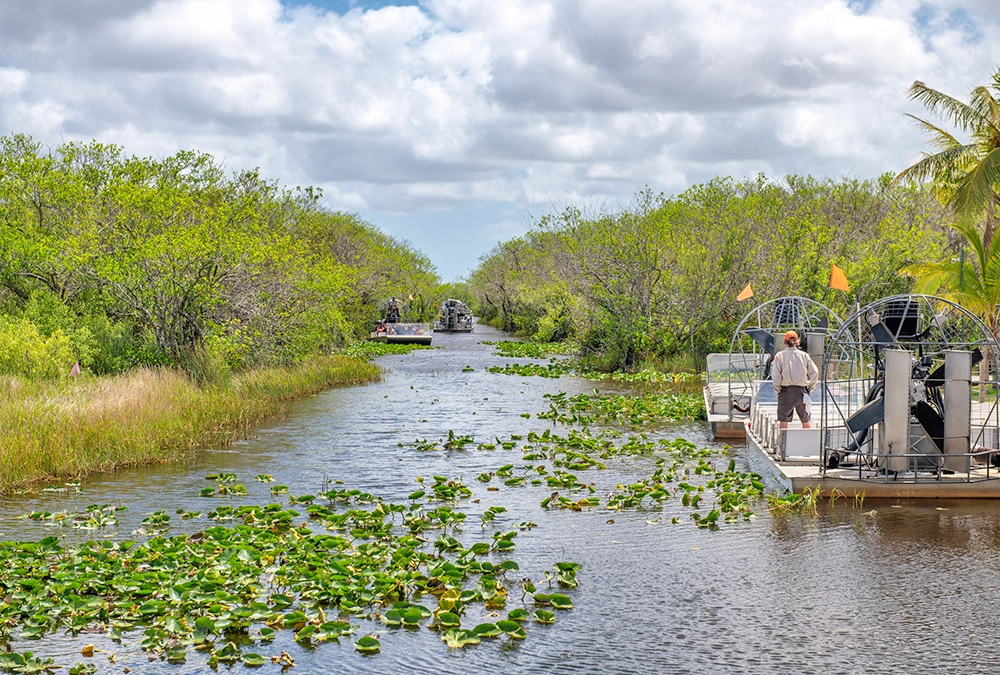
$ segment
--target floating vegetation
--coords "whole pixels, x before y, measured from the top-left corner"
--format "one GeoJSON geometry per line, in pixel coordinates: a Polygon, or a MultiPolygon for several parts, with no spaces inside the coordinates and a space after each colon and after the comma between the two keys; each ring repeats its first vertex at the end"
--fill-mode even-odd
{"type": "Polygon", "coordinates": [[[633,373],[618,371],[609,373],[590,370],[584,371],[580,374],[587,379],[596,380],[610,379],[614,381],[635,384],[662,384],[669,385],[692,384],[701,385],[705,382],[705,373],[679,372],[665,372],[652,369],[644,369],[633,373]]]}
{"type": "MultiPolygon", "coordinates": [[[[801,493],[791,493],[783,495],[771,494],[767,496],[770,511],[775,514],[796,513],[800,514],[809,513],[815,515],[817,512],[818,502],[822,500],[822,489],[818,486],[806,486],[801,493]]],[[[855,507],[859,509],[865,499],[861,497],[860,504],[856,498],[855,507]]]]}
{"type": "MultiPolygon", "coordinates": [[[[277,505],[221,505],[207,515],[219,524],[190,535],[165,536],[171,517],[161,510],[147,515],[137,533],[151,535],[147,541],[90,541],[71,545],[54,536],[35,542],[0,542],[0,614],[0,644],[15,638],[37,638],[63,631],[73,635],[99,630],[112,640],[137,644],[152,657],[178,664],[201,652],[209,666],[240,662],[251,667],[265,663],[259,649],[284,629],[301,645],[315,646],[355,633],[365,621],[379,621],[390,629],[425,626],[439,631],[449,649],[473,645],[486,637],[526,638],[523,622],[553,623],[554,613],[517,606],[510,608],[507,619],[466,628],[461,625],[468,609],[477,604],[489,610],[505,610],[511,601],[509,573],[520,572],[518,563],[508,557],[515,549],[518,530],[499,530],[468,546],[456,538],[466,517],[456,504],[472,494],[460,479],[434,475],[433,482],[417,477],[422,489],[410,495],[408,503],[393,503],[356,489],[338,488],[318,496],[304,494],[289,500],[303,512],[277,505]]],[[[20,672],[46,672],[60,666],[26,652],[0,654],[0,668],[20,672]]],[[[61,523],[112,515],[123,508],[97,504],[78,514],[27,514],[25,518],[61,523]]],[[[577,562],[558,562],[542,581],[567,588],[576,587],[577,562]]],[[[381,649],[380,636],[372,632],[353,641],[356,650],[373,655],[381,649]]],[[[507,511],[494,504],[480,518],[484,528],[507,511]]],[[[553,593],[549,601],[554,610],[573,607],[570,598],[553,593]]],[[[284,651],[270,660],[288,668],[295,661],[284,651]]],[[[70,672],[93,672],[84,664],[76,664],[70,672]]],[[[80,651],[87,657],[97,651],[89,644],[80,651]]],[[[522,587],[536,589],[530,579],[521,579],[522,587]]],[[[198,518],[201,513],[177,511],[198,518]]]]}
{"type": "Polygon", "coordinates": [[[484,341],[479,343],[494,346],[494,355],[503,357],[522,358],[543,358],[554,355],[570,355],[576,353],[577,349],[576,344],[563,342],[543,343],[531,341],[498,341],[492,342],[484,341]]]}
{"type": "Polygon", "coordinates": [[[550,363],[544,365],[536,364],[521,364],[515,363],[502,366],[492,366],[486,369],[488,372],[496,374],[527,376],[535,376],[547,378],[557,378],[570,373],[573,369],[571,364],[564,360],[551,359],[550,363]]]}
{"type": "Polygon", "coordinates": [[[548,419],[562,423],[587,425],[597,423],[611,425],[626,425],[635,427],[667,421],[706,419],[702,397],[692,394],[648,394],[636,396],[603,395],[595,390],[593,394],[579,394],[570,396],[564,392],[544,395],[550,402],[550,410],[536,414],[539,419],[548,419]]]}
{"type": "Polygon", "coordinates": [[[474,437],[470,435],[457,436],[453,430],[448,430],[448,437],[443,446],[446,449],[460,449],[466,445],[474,443],[474,437]]]}
{"type": "Polygon", "coordinates": [[[121,511],[128,510],[124,506],[104,504],[100,505],[91,505],[82,511],[60,511],[56,512],[40,511],[33,511],[18,517],[54,526],[70,527],[85,530],[94,530],[116,525],[118,521],[116,514],[121,511]]]}

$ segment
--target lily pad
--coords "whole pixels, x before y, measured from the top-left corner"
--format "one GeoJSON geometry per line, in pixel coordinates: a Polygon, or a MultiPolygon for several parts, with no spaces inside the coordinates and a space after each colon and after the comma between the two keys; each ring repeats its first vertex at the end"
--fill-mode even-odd
{"type": "Polygon", "coordinates": [[[440,612],[437,618],[437,623],[443,627],[458,627],[460,624],[460,619],[458,615],[450,611],[440,612]]]}
{"type": "Polygon", "coordinates": [[[473,632],[481,637],[496,637],[504,632],[494,623],[481,623],[474,628],[473,632]]]}
{"type": "Polygon", "coordinates": [[[475,632],[456,628],[452,628],[443,633],[441,639],[446,642],[448,648],[460,648],[469,645],[475,645],[480,643],[480,637],[475,632]]]}
{"type": "Polygon", "coordinates": [[[520,622],[525,621],[529,618],[529,613],[526,609],[520,608],[511,610],[508,614],[508,618],[511,620],[520,622]]]}
{"type": "Polygon", "coordinates": [[[363,653],[376,653],[380,651],[380,641],[370,636],[363,636],[353,644],[356,650],[363,653]]]}
{"type": "Polygon", "coordinates": [[[251,667],[261,666],[266,663],[265,659],[261,656],[255,653],[247,653],[243,655],[243,661],[244,665],[251,667]]]}
{"type": "Polygon", "coordinates": [[[536,609],[533,614],[536,621],[545,624],[553,624],[556,620],[556,616],[552,611],[541,609],[536,609]]]}

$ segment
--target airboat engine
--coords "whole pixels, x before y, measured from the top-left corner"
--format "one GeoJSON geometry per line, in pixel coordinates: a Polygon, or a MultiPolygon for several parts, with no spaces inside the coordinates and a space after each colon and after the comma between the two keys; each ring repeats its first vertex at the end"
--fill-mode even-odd
{"type": "Polygon", "coordinates": [[[960,473],[971,475],[975,457],[997,447],[997,400],[991,392],[989,401],[972,402],[973,368],[989,353],[989,373],[996,373],[996,347],[991,333],[976,317],[960,306],[932,296],[910,295],[882,299],[855,313],[831,339],[825,355],[829,365],[823,374],[825,437],[825,469],[856,465],[889,477],[960,473]]]}
{"type": "MultiPolygon", "coordinates": [[[[930,373],[931,359],[915,358],[913,351],[902,349],[885,349],[883,353],[885,371],[883,395],[882,418],[878,423],[877,444],[878,465],[887,472],[930,471],[969,472],[968,457],[971,426],[971,376],[973,352],[964,350],[949,350],[944,353],[944,366],[930,373]]],[[[853,432],[857,425],[851,425],[856,415],[847,421],[853,432]]]]}

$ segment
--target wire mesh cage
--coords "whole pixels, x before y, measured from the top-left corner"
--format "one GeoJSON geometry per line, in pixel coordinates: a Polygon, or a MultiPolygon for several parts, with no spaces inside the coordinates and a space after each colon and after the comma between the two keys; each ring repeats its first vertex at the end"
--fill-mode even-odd
{"type": "Polygon", "coordinates": [[[898,465],[909,471],[928,469],[940,473],[945,464],[932,457],[944,446],[946,360],[949,353],[968,353],[968,381],[972,391],[970,400],[962,399],[969,416],[969,436],[965,453],[975,456],[977,448],[997,448],[997,397],[998,347],[992,332],[978,317],[960,305],[938,297],[925,295],[900,295],[883,298],[857,309],[828,339],[821,376],[822,385],[821,424],[824,429],[823,467],[829,468],[849,462],[871,469],[885,469],[885,440],[878,437],[900,431],[885,428],[886,389],[894,383],[886,378],[888,358],[903,358],[901,381],[907,390],[896,396],[903,411],[895,420],[896,427],[905,426],[903,433],[908,442],[904,452],[896,451],[905,460],[898,465]]]}
{"type": "Polygon", "coordinates": [[[815,360],[821,360],[825,351],[825,343],[829,334],[841,326],[841,320],[835,312],[821,303],[801,296],[786,296],[760,304],[745,315],[738,325],[730,344],[726,376],[730,402],[730,420],[735,412],[748,412],[750,401],[777,400],[770,382],[770,368],[774,353],[782,348],[782,335],[791,329],[798,333],[801,347],[812,355],[815,360]]]}

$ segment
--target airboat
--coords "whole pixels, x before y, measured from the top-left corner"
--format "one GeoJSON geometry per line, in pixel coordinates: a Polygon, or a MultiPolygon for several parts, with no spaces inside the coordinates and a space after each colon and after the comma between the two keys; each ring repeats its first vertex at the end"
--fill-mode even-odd
{"type": "Polygon", "coordinates": [[[473,332],[475,325],[475,321],[471,311],[465,303],[457,299],[449,298],[441,303],[439,317],[433,329],[438,332],[473,332]]]}
{"type": "Polygon", "coordinates": [[[431,324],[425,323],[402,321],[410,313],[407,305],[394,299],[381,303],[380,318],[376,321],[368,339],[374,341],[395,344],[407,344],[430,345],[433,337],[431,324]]]}
{"type": "Polygon", "coordinates": [[[782,430],[776,418],[776,398],[766,393],[765,372],[748,367],[746,375],[762,376],[748,386],[749,408],[744,424],[750,466],[777,487],[794,493],[814,488],[833,495],[897,498],[1000,498],[1000,418],[998,414],[998,344],[988,327],[967,309],[941,298],[924,295],[896,295],[860,307],[829,335],[821,357],[816,349],[807,349],[819,368],[821,380],[812,398],[812,428],[803,428],[797,419],[782,430]]]}
{"type": "Polygon", "coordinates": [[[839,316],[823,304],[804,297],[789,296],[779,298],[760,304],[745,315],[738,325],[731,339],[729,352],[711,354],[707,356],[704,396],[708,421],[715,439],[745,440],[746,436],[745,424],[756,402],[776,404],[776,395],[770,380],[770,369],[775,350],[781,348],[783,333],[793,329],[799,334],[802,348],[808,352],[818,366],[822,365],[827,335],[842,325],[839,316]]]}

